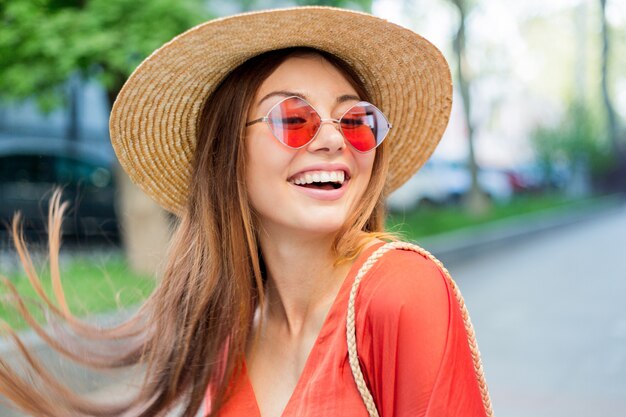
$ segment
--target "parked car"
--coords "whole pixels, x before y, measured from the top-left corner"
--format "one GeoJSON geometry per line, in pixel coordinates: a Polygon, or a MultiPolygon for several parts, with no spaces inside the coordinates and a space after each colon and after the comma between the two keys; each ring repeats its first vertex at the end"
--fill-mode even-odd
{"type": "Polygon", "coordinates": [[[526,164],[513,168],[508,172],[512,186],[515,193],[538,193],[542,192],[547,188],[552,188],[559,189],[564,187],[568,180],[570,174],[567,168],[562,165],[556,165],[552,167],[551,175],[547,176],[545,170],[535,164],[526,164]]]}
{"type": "MultiPolygon", "coordinates": [[[[420,205],[443,205],[458,202],[461,197],[468,192],[471,186],[471,174],[464,163],[454,161],[436,160],[431,159],[412,177],[402,186],[391,194],[387,200],[387,205],[390,211],[405,211],[413,209],[420,205]]],[[[491,168],[484,168],[479,170],[478,177],[479,184],[489,197],[496,201],[509,201],[513,194],[513,190],[509,177],[505,171],[491,168]]]]}
{"type": "Polygon", "coordinates": [[[413,176],[398,189],[391,194],[387,200],[387,205],[390,210],[395,211],[404,211],[412,209],[419,205],[442,205],[450,201],[456,193],[461,193],[463,181],[463,176],[461,172],[444,163],[434,161],[431,159],[413,176]]]}
{"type": "Polygon", "coordinates": [[[43,235],[46,227],[48,204],[52,189],[56,186],[63,187],[63,199],[70,202],[72,208],[66,215],[62,230],[64,235],[75,237],[98,237],[118,241],[119,234],[114,207],[114,182],[111,158],[89,146],[82,144],[74,144],[59,140],[42,140],[34,139],[29,141],[22,140],[18,146],[9,146],[8,141],[0,140],[0,222],[6,224],[10,222],[15,212],[21,211],[25,231],[29,233],[43,235]]]}

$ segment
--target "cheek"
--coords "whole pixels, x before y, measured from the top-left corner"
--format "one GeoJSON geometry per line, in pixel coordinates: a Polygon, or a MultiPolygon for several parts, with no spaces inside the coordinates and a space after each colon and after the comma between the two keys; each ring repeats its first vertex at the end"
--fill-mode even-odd
{"type": "Polygon", "coordinates": [[[246,138],[246,177],[248,193],[252,207],[259,211],[264,206],[271,205],[271,201],[275,190],[282,185],[286,184],[288,168],[291,155],[285,152],[285,147],[279,143],[273,138],[260,135],[246,138]]]}
{"type": "Polygon", "coordinates": [[[372,174],[375,158],[375,151],[363,154],[359,154],[355,157],[358,168],[360,173],[362,173],[362,177],[366,185],[368,184],[372,174]]]}
{"type": "MultiPolygon", "coordinates": [[[[373,191],[372,187],[370,185],[373,169],[375,157],[375,151],[365,154],[359,154],[355,155],[355,160],[359,173],[358,178],[354,185],[355,195],[352,204],[358,204],[365,195],[373,191]]],[[[354,211],[359,209],[355,206],[353,206],[354,211]]]]}

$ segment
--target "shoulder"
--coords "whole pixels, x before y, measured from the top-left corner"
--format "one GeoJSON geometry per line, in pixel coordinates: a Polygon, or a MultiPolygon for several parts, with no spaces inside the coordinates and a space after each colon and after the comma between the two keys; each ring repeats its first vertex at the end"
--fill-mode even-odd
{"type": "Polygon", "coordinates": [[[448,340],[453,305],[446,276],[436,262],[426,255],[412,251],[393,249],[383,255],[364,277],[358,290],[356,302],[357,338],[358,349],[364,359],[363,366],[368,379],[384,409],[388,409],[388,415],[399,415],[393,409],[398,401],[407,402],[406,409],[413,412],[402,415],[416,415],[413,411],[423,408],[422,400],[429,398],[443,360],[448,340]],[[390,380],[398,382],[402,387],[413,387],[402,394],[385,388],[390,380]]]}
{"type": "Polygon", "coordinates": [[[450,289],[443,271],[435,261],[424,254],[408,250],[393,249],[384,254],[364,277],[359,290],[359,304],[366,308],[369,318],[384,317],[399,314],[403,312],[413,315],[419,315],[435,313],[439,315],[448,313],[450,302],[450,289]]]}
{"type": "Polygon", "coordinates": [[[482,400],[475,376],[474,363],[463,320],[453,287],[440,264],[425,254],[402,250],[391,250],[382,256],[363,278],[357,294],[356,318],[360,325],[357,329],[357,347],[367,383],[382,415],[407,416],[442,415],[483,415],[482,400]]]}

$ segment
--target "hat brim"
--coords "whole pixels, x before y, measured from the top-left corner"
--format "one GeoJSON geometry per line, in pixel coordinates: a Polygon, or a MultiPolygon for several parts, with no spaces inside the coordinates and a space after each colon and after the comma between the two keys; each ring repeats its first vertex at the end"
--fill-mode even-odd
{"type": "Polygon", "coordinates": [[[161,206],[176,214],[182,213],[187,198],[198,125],[197,120],[206,99],[227,74],[247,60],[266,51],[298,46],[305,46],[320,49],[339,57],[352,67],[372,96],[372,100],[388,117],[393,126],[386,140],[391,159],[386,191],[395,190],[418,170],[431,155],[445,131],[451,111],[452,93],[451,75],[447,62],[439,50],[423,37],[405,28],[368,14],[337,8],[311,6],[246,13],[209,21],[190,29],[159,48],[140,64],[126,82],[114,103],[110,118],[111,141],[121,165],[135,183],[161,206]]]}

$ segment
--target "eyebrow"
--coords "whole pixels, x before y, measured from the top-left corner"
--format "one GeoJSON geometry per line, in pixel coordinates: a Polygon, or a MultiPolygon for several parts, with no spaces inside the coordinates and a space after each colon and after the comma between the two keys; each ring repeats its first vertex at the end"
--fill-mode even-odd
{"type": "MultiPolygon", "coordinates": [[[[275,96],[280,96],[284,97],[295,96],[303,99],[308,101],[308,98],[303,94],[291,91],[279,90],[280,91],[275,91],[268,94],[263,97],[257,104],[258,106],[264,101],[269,98],[275,96]]],[[[336,103],[339,104],[348,101],[354,100],[361,101],[361,98],[355,95],[351,94],[345,94],[336,98],[336,103]]]]}

